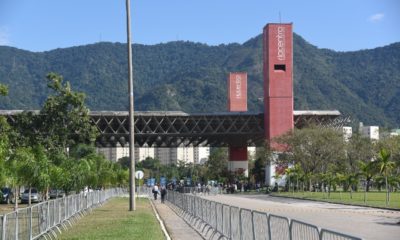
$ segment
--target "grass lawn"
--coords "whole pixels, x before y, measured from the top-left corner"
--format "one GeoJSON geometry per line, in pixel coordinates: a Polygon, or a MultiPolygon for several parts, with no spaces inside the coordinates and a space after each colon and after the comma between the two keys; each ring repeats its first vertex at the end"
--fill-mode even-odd
{"type": "Polygon", "coordinates": [[[107,239],[141,239],[145,240],[152,239],[156,240],[165,238],[162,232],[159,224],[153,212],[151,205],[147,199],[139,198],[137,201],[136,211],[129,212],[129,202],[128,198],[114,198],[101,207],[96,209],[90,214],[82,218],[69,229],[61,234],[58,239],[94,239],[98,240],[107,239]]]}
{"type": "MultiPolygon", "coordinates": [[[[382,191],[383,192],[367,192],[367,200],[364,204],[364,192],[353,192],[353,197],[354,198],[350,199],[350,192],[331,192],[329,199],[328,197],[328,193],[320,192],[295,192],[294,194],[291,192],[286,192],[274,193],[271,195],[278,196],[283,196],[299,198],[316,200],[350,204],[363,205],[377,207],[386,207],[385,201],[386,197],[386,193],[382,191]]],[[[400,209],[400,195],[399,191],[394,193],[390,193],[390,203],[388,207],[393,208],[400,209]]]]}

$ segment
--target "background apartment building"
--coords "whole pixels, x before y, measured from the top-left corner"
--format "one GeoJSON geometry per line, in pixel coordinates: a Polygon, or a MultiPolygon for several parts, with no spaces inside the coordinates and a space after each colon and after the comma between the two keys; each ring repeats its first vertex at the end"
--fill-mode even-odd
{"type": "MultiPolygon", "coordinates": [[[[139,147],[135,147],[135,161],[142,161],[149,157],[159,159],[161,164],[167,165],[172,163],[176,164],[178,161],[182,161],[186,163],[203,164],[208,160],[210,152],[210,147],[189,147],[167,148],[140,147],[139,147]]],[[[120,158],[129,156],[129,147],[119,147],[102,148],[98,148],[97,152],[103,154],[108,160],[116,162],[120,158]]]]}

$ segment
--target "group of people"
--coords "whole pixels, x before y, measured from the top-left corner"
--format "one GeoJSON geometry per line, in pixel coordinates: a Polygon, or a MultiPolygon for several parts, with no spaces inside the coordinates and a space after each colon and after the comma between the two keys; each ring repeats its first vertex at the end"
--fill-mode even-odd
{"type": "Polygon", "coordinates": [[[152,190],[153,196],[154,196],[154,200],[157,200],[157,197],[159,193],[161,196],[161,203],[164,203],[165,199],[165,197],[167,193],[166,187],[163,184],[160,188],[157,184],[155,184],[152,190]]]}
{"type": "Polygon", "coordinates": [[[224,191],[227,193],[244,192],[254,189],[258,192],[262,191],[262,187],[261,183],[257,182],[258,183],[243,182],[237,181],[237,182],[225,184],[222,186],[224,191]]]}

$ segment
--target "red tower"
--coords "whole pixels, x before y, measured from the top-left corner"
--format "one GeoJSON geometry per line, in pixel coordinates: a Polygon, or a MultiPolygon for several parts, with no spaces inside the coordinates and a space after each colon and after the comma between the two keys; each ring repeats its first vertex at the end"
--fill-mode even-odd
{"type": "MultiPolygon", "coordinates": [[[[228,105],[227,107],[229,112],[247,112],[247,73],[243,72],[237,72],[235,73],[229,73],[227,84],[228,86],[228,105]]],[[[247,145],[243,146],[229,146],[229,162],[228,169],[231,171],[243,171],[246,177],[248,174],[247,145]]]]}
{"type": "Polygon", "coordinates": [[[266,138],[276,150],[280,150],[281,146],[273,143],[273,138],[281,135],[293,129],[294,125],[293,120],[293,44],[292,23],[288,24],[268,24],[264,27],[263,34],[263,63],[264,85],[264,125],[266,138]]]}

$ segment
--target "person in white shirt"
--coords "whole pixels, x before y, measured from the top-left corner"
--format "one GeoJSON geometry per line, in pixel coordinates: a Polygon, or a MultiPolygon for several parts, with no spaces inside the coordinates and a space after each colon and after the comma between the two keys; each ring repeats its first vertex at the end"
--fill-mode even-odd
{"type": "Polygon", "coordinates": [[[159,192],[159,189],[157,185],[154,185],[153,190],[152,191],[154,196],[154,200],[157,200],[157,196],[159,192]]]}

